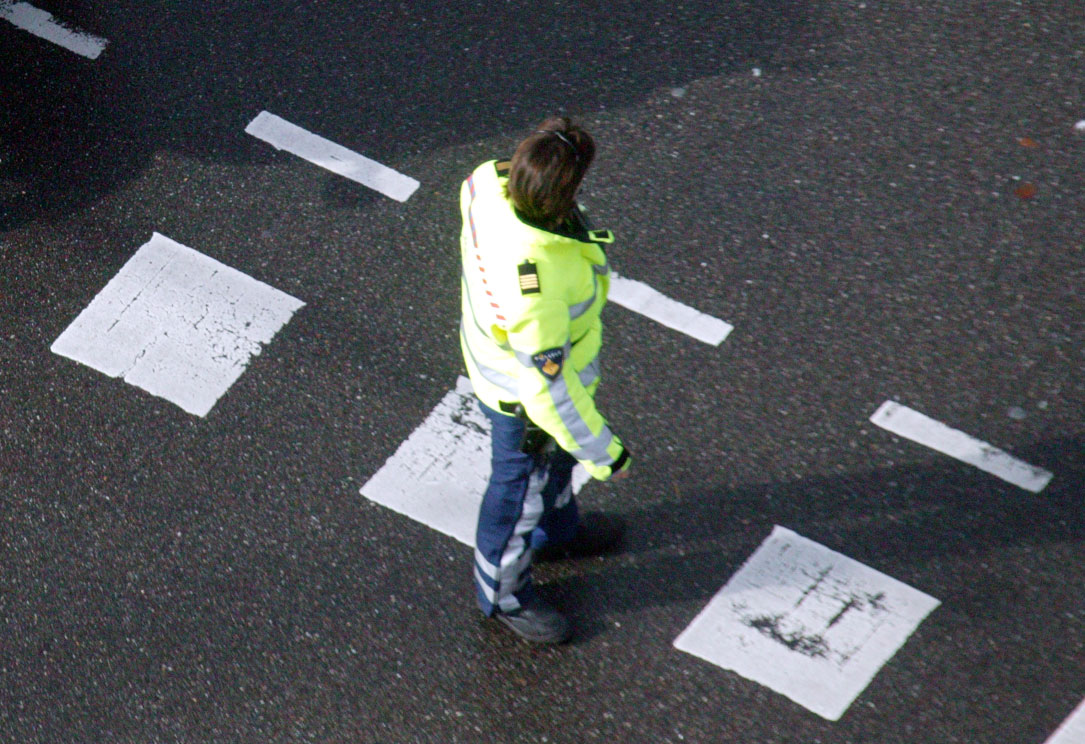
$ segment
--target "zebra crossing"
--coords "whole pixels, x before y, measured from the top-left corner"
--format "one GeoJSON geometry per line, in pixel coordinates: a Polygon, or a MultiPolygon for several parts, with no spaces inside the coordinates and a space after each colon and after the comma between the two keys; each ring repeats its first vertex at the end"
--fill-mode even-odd
{"type": "MultiPolygon", "coordinates": [[[[937,599],[777,525],[762,545],[726,583],[674,641],[675,648],[771,688],[828,720],[838,720],[924,619],[940,605],[937,599]]],[[[196,416],[205,417],[239,377],[254,354],[274,353],[273,338],[306,303],[155,232],[54,343],[52,351],[165,399],[196,416]]],[[[485,422],[472,405],[469,384],[461,378],[414,433],[361,488],[361,495],[469,545],[473,543],[473,519],[487,474],[485,422]]],[[[263,110],[243,132],[404,203],[419,189],[421,183],[263,110]]],[[[931,445],[931,437],[899,424],[904,406],[880,407],[869,419],[886,431],[964,461],[1037,494],[1059,475],[1014,459],[1007,451],[956,431],[978,455],[963,456],[951,447],[931,445]]],[[[671,299],[643,283],[616,276],[613,302],[714,347],[723,343],[735,329],[729,323],[671,299]]],[[[0,3],[0,19],[93,60],[109,47],[107,40],[72,29],[24,3],[0,3]]],[[[1079,707],[1047,743],[1069,744],[1081,738],[1084,715],[1079,707]]],[[[928,432],[940,424],[924,417],[928,432]]],[[[581,473],[577,488],[587,482],[581,473]]]]}

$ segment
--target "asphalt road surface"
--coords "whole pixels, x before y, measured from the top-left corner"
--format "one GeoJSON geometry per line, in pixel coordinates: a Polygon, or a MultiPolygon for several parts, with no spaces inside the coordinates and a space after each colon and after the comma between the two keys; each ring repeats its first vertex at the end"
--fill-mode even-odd
{"type": "Polygon", "coordinates": [[[0,741],[16,742],[643,742],[1043,744],[1085,697],[1085,229],[1085,133],[1085,20],[1079,0],[1045,2],[552,2],[273,3],[35,2],[59,22],[108,41],[94,60],[0,20],[0,741]],[[458,345],[458,185],[478,162],[505,154],[549,112],[569,112],[595,134],[600,150],[582,197],[597,222],[619,236],[609,255],[619,272],[736,327],[720,346],[707,345],[618,307],[608,308],[601,407],[637,458],[628,480],[585,486],[581,502],[628,518],[626,550],[614,556],[539,568],[542,591],[571,615],[578,632],[570,646],[533,649],[478,614],[470,589],[471,552],[447,536],[360,497],[359,491],[462,374],[458,345]],[[787,528],[941,601],[836,722],[756,682],[677,650],[671,644],[777,525],[787,528]],[[204,417],[50,351],[54,341],[156,231],[305,302],[204,417]],[[1049,486],[1034,494],[871,424],[870,416],[884,400],[897,401],[1053,473],[1049,486]],[[420,189],[403,204],[272,147],[243,130],[264,109],[420,181],[420,189]]]}

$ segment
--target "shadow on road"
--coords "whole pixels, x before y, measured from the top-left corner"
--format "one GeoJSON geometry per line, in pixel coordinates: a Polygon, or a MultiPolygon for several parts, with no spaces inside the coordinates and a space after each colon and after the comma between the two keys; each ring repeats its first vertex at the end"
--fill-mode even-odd
{"type": "MultiPolygon", "coordinates": [[[[583,564],[565,576],[550,576],[555,599],[583,620],[585,639],[601,629],[598,617],[681,603],[694,603],[699,611],[767,537],[773,525],[783,526],[908,584],[927,572],[925,567],[952,557],[975,556],[978,562],[1015,548],[1085,540],[1085,504],[1080,483],[1085,482],[1085,438],[1085,433],[1041,443],[1020,454],[1027,462],[1052,464],[1057,474],[1049,486],[1036,496],[952,460],[787,483],[766,484],[725,492],[709,490],[684,495],[681,500],[631,512],[628,555],[583,564]]],[[[1080,605],[1080,594],[1068,589],[1066,599],[1080,605]]],[[[915,587],[938,596],[938,586],[915,587]]],[[[1068,611],[1075,608],[1054,606],[1045,611],[1068,611]]],[[[547,580],[545,569],[538,578],[547,580]]]]}
{"type": "Polygon", "coordinates": [[[226,162],[265,162],[275,156],[272,148],[243,133],[245,125],[264,109],[378,160],[486,138],[504,131],[519,131],[555,109],[584,113],[634,101],[650,90],[741,67],[771,65],[777,53],[817,26],[808,0],[680,5],[656,1],[626,0],[606,4],[541,2],[478,3],[449,12],[448,4],[430,0],[411,4],[357,3],[278,3],[255,12],[249,3],[136,3],[132,1],[106,4],[36,2],[38,6],[79,29],[109,39],[102,57],[90,61],[0,22],[0,41],[6,66],[0,80],[0,227],[7,230],[48,212],[64,214],[96,200],[135,177],[158,151],[167,150],[226,162]]]}

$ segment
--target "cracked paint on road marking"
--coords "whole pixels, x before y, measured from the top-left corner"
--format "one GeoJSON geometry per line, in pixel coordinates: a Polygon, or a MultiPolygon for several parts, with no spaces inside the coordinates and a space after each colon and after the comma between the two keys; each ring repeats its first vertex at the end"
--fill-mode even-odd
{"type": "MultiPolygon", "coordinates": [[[[455,389],[446,394],[424,421],[360,490],[362,496],[452,537],[469,546],[474,546],[479,509],[490,473],[490,423],[480,410],[469,380],[460,376],[455,389]]],[[[590,476],[578,465],[573,472],[573,491],[577,493],[590,476]]]]}
{"type": "Polygon", "coordinates": [[[156,232],[54,342],[50,350],[171,401],[193,415],[205,416],[218,400],[241,375],[249,363],[304,303],[282,292],[156,232]]]}
{"type": "Polygon", "coordinates": [[[1030,465],[989,444],[939,422],[907,407],[891,401],[885,401],[871,417],[870,421],[881,428],[959,460],[1033,493],[1038,493],[1044,489],[1053,477],[1052,473],[1044,469],[1030,465]]]}
{"type": "Polygon", "coordinates": [[[79,55],[95,60],[102,52],[108,43],[106,39],[71,28],[55,20],[51,14],[24,2],[0,2],[0,17],[8,21],[17,27],[43,39],[51,42],[79,55]]]}
{"type": "Polygon", "coordinates": [[[933,598],[860,563],[778,526],[769,537],[673,643],[677,648],[764,685],[829,720],[837,720],[939,602],[933,598]]]}
{"type": "Polygon", "coordinates": [[[277,149],[284,150],[326,169],[377,191],[400,202],[404,202],[420,187],[418,181],[304,129],[266,111],[262,111],[245,129],[247,133],[270,144],[277,149]]]}

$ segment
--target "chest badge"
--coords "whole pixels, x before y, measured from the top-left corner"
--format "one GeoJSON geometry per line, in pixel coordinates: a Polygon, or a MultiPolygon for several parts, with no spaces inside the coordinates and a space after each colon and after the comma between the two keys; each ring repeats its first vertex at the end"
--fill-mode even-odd
{"type": "Polygon", "coordinates": [[[519,284],[522,295],[541,293],[541,289],[536,265],[528,260],[518,266],[519,284]]]}

